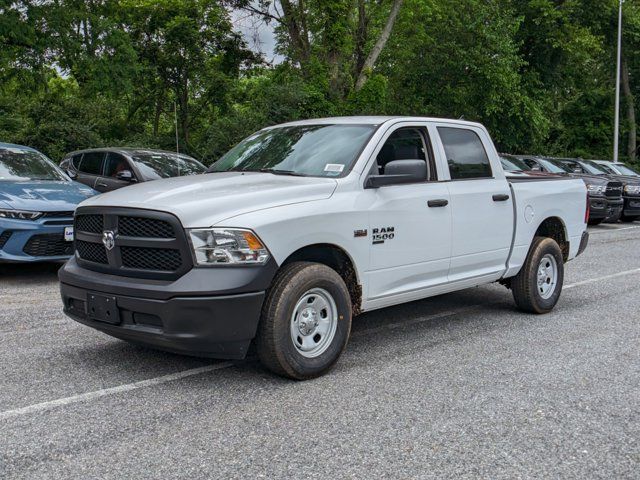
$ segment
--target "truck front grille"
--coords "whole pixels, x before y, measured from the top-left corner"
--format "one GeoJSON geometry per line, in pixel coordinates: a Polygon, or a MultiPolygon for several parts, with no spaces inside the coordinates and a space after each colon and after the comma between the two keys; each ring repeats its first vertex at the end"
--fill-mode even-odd
{"type": "Polygon", "coordinates": [[[606,189],[606,196],[610,198],[622,198],[623,188],[623,184],[620,182],[608,182],[606,189]]]}
{"type": "Polygon", "coordinates": [[[73,254],[73,244],[64,240],[64,236],[60,234],[41,234],[32,236],[27,242],[23,248],[23,252],[30,256],[39,257],[45,257],[68,256],[73,254]]]}
{"type": "Polygon", "coordinates": [[[163,249],[132,247],[121,247],[122,265],[127,268],[147,270],[175,271],[181,266],[182,262],[180,252],[172,249],[163,249]]]}
{"type": "Polygon", "coordinates": [[[103,230],[103,219],[102,215],[81,215],[76,218],[75,223],[75,229],[85,232],[98,234],[102,234],[103,230]]]}
{"type": "Polygon", "coordinates": [[[78,253],[79,257],[85,260],[96,263],[101,264],[107,265],[108,261],[105,247],[101,244],[77,240],[75,247],[78,253]]]}
{"type": "Polygon", "coordinates": [[[193,266],[189,245],[183,228],[177,218],[167,213],[140,209],[87,207],[77,210],[75,218],[75,246],[78,263],[85,268],[116,275],[143,278],[174,279],[185,273],[193,266]]]}
{"type": "Polygon", "coordinates": [[[119,234],[125,236],[149,238],[175,238],[175,233],[173,227],[168,222],[160,220],[147,218],[137,217],[121,216],[118,220],[118,230],[119,234]]]}

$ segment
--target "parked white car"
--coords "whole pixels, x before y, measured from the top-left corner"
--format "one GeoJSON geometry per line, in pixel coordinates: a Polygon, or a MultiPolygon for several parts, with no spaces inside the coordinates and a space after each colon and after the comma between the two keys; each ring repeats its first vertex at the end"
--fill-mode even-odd
{"type": "Polygon", "coordinates": [[[586,248],[587,193],[581,179],[521,175],[507,179],[487,130],[478,123],[430,118],[388,117],[349,117],[301,121],[267,128],[248,137],[211,166],[207,174],[148,182],[83,201],[75,216],[75,256],[59,273],[65,312],[73,319],[121,339],[187,354],[224,358],[243,358],[254,340],[260,360],[275,373],[301,380],[321,375],[335,363],[348,342],[352,317],[359,313],[497,281],[512,289],[516,304],[525,312],[548,313],[560,298],[565,264],[586,248]]]}

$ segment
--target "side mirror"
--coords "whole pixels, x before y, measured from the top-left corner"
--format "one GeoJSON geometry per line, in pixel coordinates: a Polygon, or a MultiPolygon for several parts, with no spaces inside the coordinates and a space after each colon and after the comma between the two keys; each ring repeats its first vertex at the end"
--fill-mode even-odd
{"type": "Polygon", "coordinates": [[[543,170],[541,166],[536,164],[531,169],[531,171],[538,172],[542,172],[543,170]]]}
{"type": "Polygon", "coordinates": [[[415,160],[397,160],[387,163],[384,170],[385,175],[372,175],[368,177],[365,184],[365,188],[378,188],[383,186],[427,181],[427,165],[425,160],[415,160]]]}
{"type": "Polygon", "coordinates": [[[77,172],[74,170],[69,168],[65,170],[65,171],[69,177],[73,180],[76,180],[78,176],[77,172]]]}
{"type": "Polygon", "coordinates": [[[130,182],[135,182],[135,180],[131,171],[129,170],[122,170],[116,174],[116,178],[119,180],[130,182]]]}

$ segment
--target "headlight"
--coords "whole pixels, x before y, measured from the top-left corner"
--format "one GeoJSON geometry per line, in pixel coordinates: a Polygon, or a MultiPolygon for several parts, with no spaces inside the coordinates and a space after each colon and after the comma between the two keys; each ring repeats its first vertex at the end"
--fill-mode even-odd
{"type": "Polygon", "coordinates": [[[624,190],[625,193],[630,194],[636,195],[640,194],[640,185],[625,185],[624,190]]]}
{"type": "Polygon", "coordinates": [[[213,228],[209,229],[192,229],[188,230],[189,235],[193,249],[196,265],[205,265],[263,264],[267,262],[270,257],[269,252],[259,238],[251,230],[222,228],[213,228]]]}
{"type": "Polygon", "coordinates": [[[0,210],[0,218],[16,219],[27,220],[35,220],[42,216],[42,212],[27,211],[13,210],[0,210]]]}
{"type": "Polygon", "coordinates": [[[589,193],[595,195],[603,195],[606,191],[606,185],[594,185],[588,184],[587,187],[589,193]]]}

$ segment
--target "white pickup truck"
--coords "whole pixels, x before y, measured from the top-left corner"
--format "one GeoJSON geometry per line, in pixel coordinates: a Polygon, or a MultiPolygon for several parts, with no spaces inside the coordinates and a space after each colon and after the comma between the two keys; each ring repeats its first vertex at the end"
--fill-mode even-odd
{"type": "Polygon", "coordinates": [[[587,195],[583,180],[549,176],[506,177],[487,130],[478,123],[430,118],[396,117],[347,117],[300,121],[266,128],[245,139],[211,166],[207,174],[139,184],[85,200],[75,214],[75,255],[59,272],[64,310],[71,318],[118,338],[170,351],[217,358],[243,358],[253,341],[262,364],[276,373],[296,379],[308,379],[325,373],[338,359],[348,340],[354,314],[498,281],[509,287],[520,310],[542,314],[554,308],[562,289],[564,264],[581,253],[587,245],[587,195]]]}

